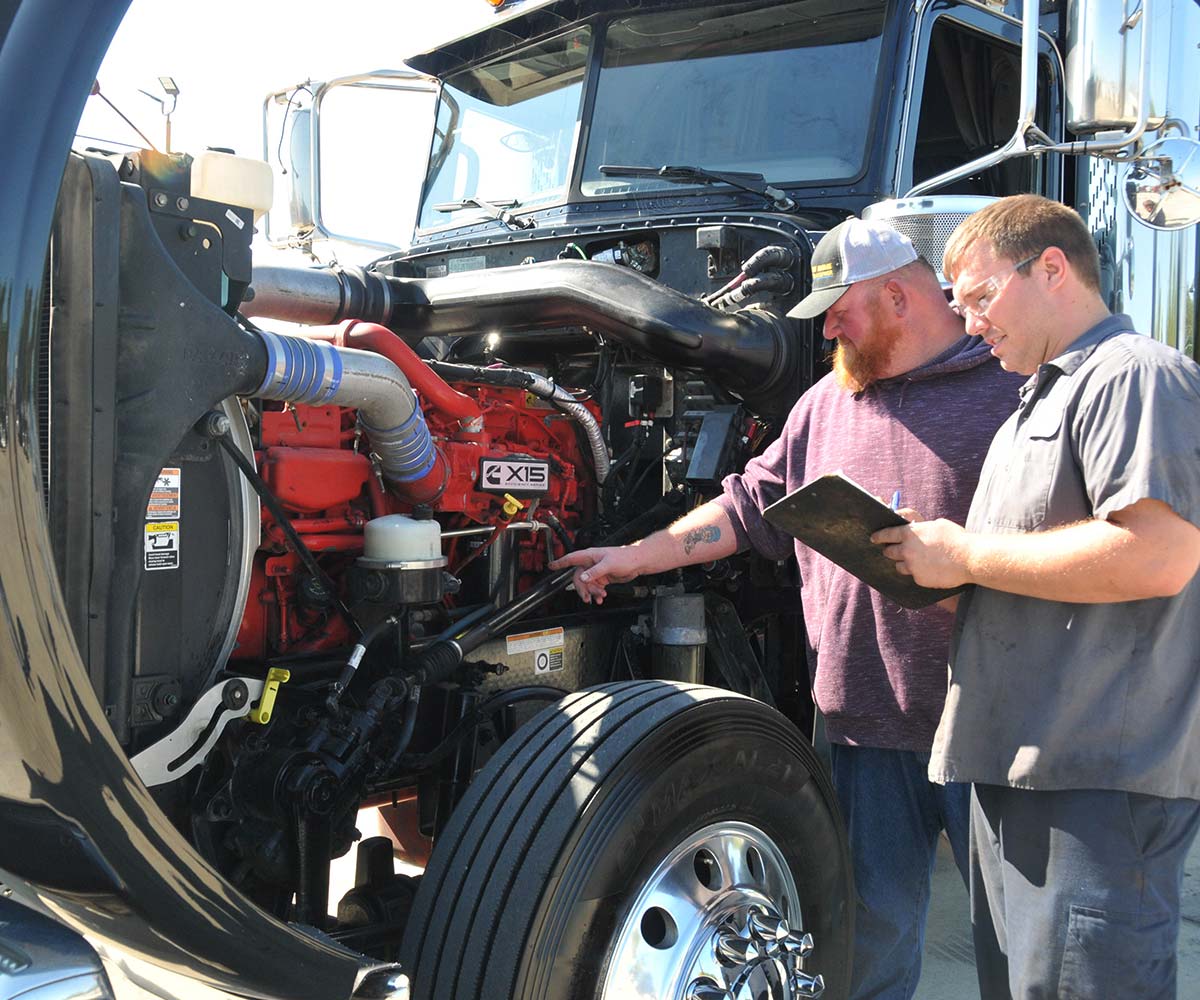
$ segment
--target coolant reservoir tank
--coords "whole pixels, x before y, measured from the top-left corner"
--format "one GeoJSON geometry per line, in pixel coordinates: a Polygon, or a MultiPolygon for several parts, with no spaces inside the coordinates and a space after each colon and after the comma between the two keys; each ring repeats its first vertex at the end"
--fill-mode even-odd
{"type": "Polygon", "coordinates": [[[194,155],[191,172],[191,196],[251,209],[256,223],[272,206],[273,179],[270,165],[264,161],[215,150],[208,150],[194,155]]]}
{"type": "Polygon", "coordinates": [[[364,529],[363,561],[379,565],[393,565],[442,561],[440,524],[434,519],[419,520],[403,515],[387,515],[368,521],[364,529]]]}

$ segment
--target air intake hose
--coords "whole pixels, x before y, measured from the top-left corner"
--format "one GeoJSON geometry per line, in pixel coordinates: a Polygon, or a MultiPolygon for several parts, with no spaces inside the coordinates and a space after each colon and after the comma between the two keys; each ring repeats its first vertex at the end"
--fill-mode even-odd
{"type": "Polygon", "coordinates": [[[397,278],[363,270],[255,268],[251,293],[242,308],[246,314],[321,325],[354,318],[379,323],[407,338],[437,337],[476,333],[491,328],[519,330],[582,326],[599,331],[665,364],[700,370],[765,413],[788,409],[797,394],[802,350],[796,332],[788,320],[760,308],[723,313],[629,268],[589,261],[557,260],[528,265],[459,272],[436,278],[397,278]]]}
{"type": "Polygon", "coordinates": [[[405,499],[415,503],[430,501],[441,493],[447,475],[443,456],[437,451],[411,386],[401,370],[389,360],[377,354],[264,331],[257,331],[266,349],[266,369],[261,383],[251,395],[269,400],[316,405],[334,404],[358,409],[359,420],[381,464],[382,473],[405,499]]]}

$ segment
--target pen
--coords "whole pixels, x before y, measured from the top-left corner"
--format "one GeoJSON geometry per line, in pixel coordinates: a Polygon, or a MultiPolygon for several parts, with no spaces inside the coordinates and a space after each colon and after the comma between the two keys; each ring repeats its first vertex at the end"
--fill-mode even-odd
{"type": "Polygon", "coordinates": [[[891,509],[896,512],[899,508],[901,503],[901,491],[898,489],[894,491],[891,502],[891,509]]]}

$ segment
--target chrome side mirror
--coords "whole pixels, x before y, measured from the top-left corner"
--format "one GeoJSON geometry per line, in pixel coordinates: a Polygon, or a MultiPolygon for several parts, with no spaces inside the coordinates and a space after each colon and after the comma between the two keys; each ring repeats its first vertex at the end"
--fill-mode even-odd
{"type": "Polygon", "coordinates": [[[1150,228],[1161,231],[1173,231],[1187,228],[1200,222],[1200,141],[1190,138],[1174,136],[1156,141],[1148,146],[1131,166],[1125,181],[1125,199],[1127,209],[1134,218],[1150,228]]]}
{"type": "Polygon", "coordinates": [[[315,224],[313,205],[313,181],[311,169],[312,121],[312,108],[304,107],[293,111],[292,125],[288,141],[291,182],[289,194],[289,217],[292,234],[300,234],[313,229],[315,224]]]}
{"type": "Polygon", "coordinates": [[[408,69],[382,70],[320,82],[307,81],[266,95],[263,106],[263,157],[275,170],[277,197],[265,223],[269,243],[310,249],[314,241],[327,240],[387,251],[396,249],[411,240],[418,197],[429,151],[438,86],[436,80],[408,69]]]}

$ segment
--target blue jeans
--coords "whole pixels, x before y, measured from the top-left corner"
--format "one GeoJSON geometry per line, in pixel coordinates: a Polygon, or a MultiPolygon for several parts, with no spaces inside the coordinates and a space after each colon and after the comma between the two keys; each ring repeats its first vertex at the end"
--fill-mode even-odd
{"type": "Polygon", "coordinates": [[[959,870],[967,884],[970,786],[965,784],[937,785],[927,778],[928,754],[831,744],[832,778],[847,825],[859,901],[855,917],[855,955],[851,991],[851,1000],[912,1000],[920,975],[927,912],[939,833],[946,830],[959,870]]]}
{"type": "MultiPolygon", "coordinates": [[[[1038,791],[977,784],[972,801],[971,872],[972,919],[982,1000],[1126,1000],[1169,1000],[1176,996],[1176,952],[1180,915],[1180,893],[1186,856],[1200,826],[1200,802],[1107,790],[1038,791]]],[[[1195,997],[1195,983],[1188,985],[1188,996],[1195,997]]]]}

